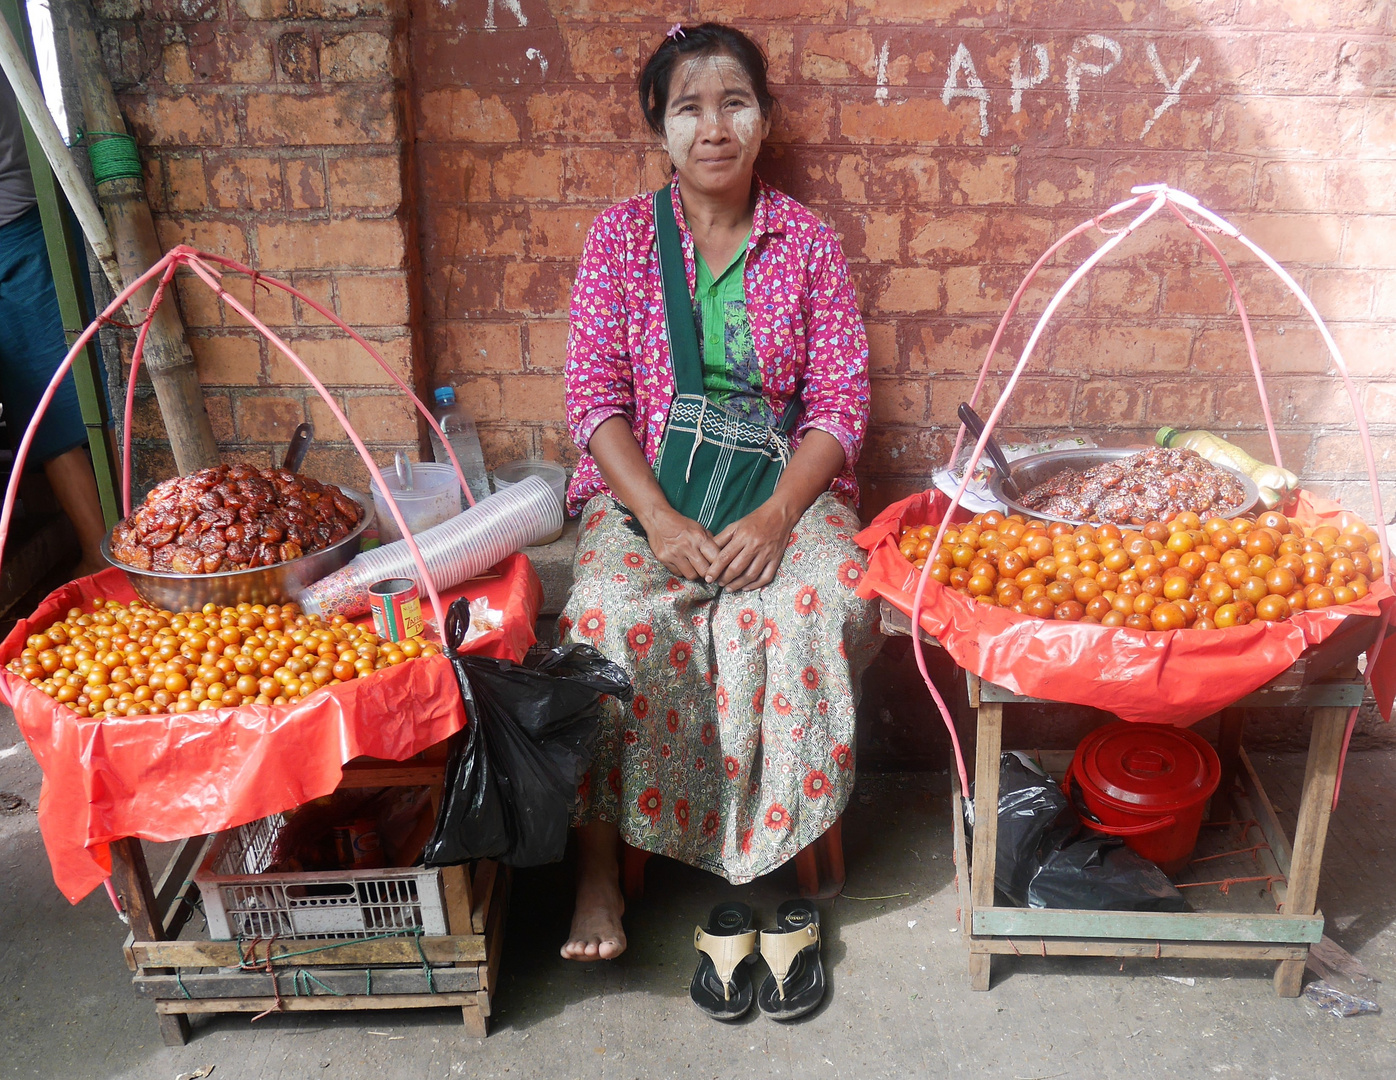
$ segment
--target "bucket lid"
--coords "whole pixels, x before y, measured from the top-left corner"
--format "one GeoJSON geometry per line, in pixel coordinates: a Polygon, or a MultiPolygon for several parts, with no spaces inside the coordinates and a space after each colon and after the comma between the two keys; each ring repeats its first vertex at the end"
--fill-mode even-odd
{"type": "Polygon", "coordinates": [[[1101,727],[1087,736],[1077,748],[1074,775],[1085,785],[1118,802],[1163,812],[1188,807],[1209,797],[1220,781],[1220,760],[1210,744],[1189,729],[1163,725],[1120,721],[1101,727]]]}

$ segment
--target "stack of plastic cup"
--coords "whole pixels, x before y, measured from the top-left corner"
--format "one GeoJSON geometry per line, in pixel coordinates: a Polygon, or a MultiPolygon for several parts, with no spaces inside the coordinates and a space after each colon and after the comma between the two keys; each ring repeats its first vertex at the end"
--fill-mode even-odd
{"type": "MultiPolygon", "coordinates": [[[[465,512],[414,537],[435,587],[441,591],[475,576],[514,553],[561,528],[564,510],[553,488],[541,477],[531,476],[481,501],[465,512]]],[[[392,577],[411,577],[421,589],[424,584],[405,541],[399,541],[362,553],[342,569],[306,587],[297,600],[306,614],[356,616],[369,610],[368,587],[375,582],[392,577]]]]}

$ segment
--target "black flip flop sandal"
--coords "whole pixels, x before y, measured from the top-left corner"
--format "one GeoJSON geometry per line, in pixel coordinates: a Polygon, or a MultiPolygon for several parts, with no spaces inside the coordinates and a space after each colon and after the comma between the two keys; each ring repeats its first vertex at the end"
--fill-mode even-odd
{"type": "Polygon", "coordinates": [[[749,906],[738,901],[716,905],[709,913],[707,928],[695,927],[694,948],[699,952],[699,962],[690,985],[690,996],[700,1010],[719,1020],[735,1020],[745,1014],[752,1004],[753,986],[745,965],[755,960],[758,936],[752,926],[753,914],[749,906]]]}
{"type": "Polygon", "coordinates": [[[808,1013],[820,1003],[825,993],[825,977],[820,951],[820,919],[818,911],[809,900],[795,899],[781,904],[776,913],[777,929],[760,933],[760,951],[771,972],[761,985],[757,995],[760,1010],[776,1020],[789,1021],[808,1013]]]}

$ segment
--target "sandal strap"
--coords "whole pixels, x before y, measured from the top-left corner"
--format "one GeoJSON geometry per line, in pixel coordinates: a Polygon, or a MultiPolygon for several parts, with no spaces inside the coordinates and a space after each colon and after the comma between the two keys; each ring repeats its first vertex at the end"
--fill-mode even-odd
{"type": "Polygon", "coordinates": [[[775,979],[780,999],[785,1000],[785,980],[796,957],[807,947],[818,944],[820,939],[818,924],[810,923],[798,930],[787,932],[761,931],[760,951],[775,979]]]}
{"type": "Polygon", "coordinates": [[[739,964],[756,951],[757,934],[755,930],[733,935],[708,934],[702,927],[695,926],[694,947],[699,953],[707,955],[711,960],[724,989],[724,999],[731,1000],[732,976],[739,964]]]}

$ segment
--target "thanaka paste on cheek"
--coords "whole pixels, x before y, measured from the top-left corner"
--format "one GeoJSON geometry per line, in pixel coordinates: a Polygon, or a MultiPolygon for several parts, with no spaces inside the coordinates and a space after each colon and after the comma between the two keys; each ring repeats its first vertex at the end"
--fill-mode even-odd
{"type": "Polygon", "coordinates": [[[698,118],[691,115],[668,116],[665,123],[666,137],[666,148],[675,167],[682,168],[686,165],[691,149],[696,137],[698,118]]]}
{"type": "Polygon", "coordinates": [[[759,107],[747,107],[735,113],[732,118],[733,130],[739,143],[744,151],[751,152],[758,149],[763,136],[762,126],[762,117],[759,107]]]}

